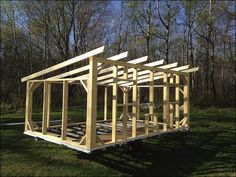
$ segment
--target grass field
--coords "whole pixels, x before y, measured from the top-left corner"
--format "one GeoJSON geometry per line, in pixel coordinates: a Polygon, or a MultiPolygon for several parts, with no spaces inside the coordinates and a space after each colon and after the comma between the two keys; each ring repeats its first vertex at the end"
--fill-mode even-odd
{"type": "MultiPolygon", "coordinates": [[[[67,148],[41,140],[35,141],[30,137],[23,134],[23,125],[15,126],[1,126],[1,176],[232,176],[236,176],[236,136],[235,132],[236,126],[235,109],[206,108],[208,109],[200,109],[192,110],[191,117],[191,132],[187,133],[177,133],[146,139],[142,144],[142,148],[135,151],[130,151],[127,145],[96,151],[89,155],[77,152],[67,148]]],[[[1,115],[1,123],[12,122],[23,122],[23,114],[5,114],[1,115]]],[[[76,116],[76,112],[71,111],[69,115],[76,116]]],[[[53,113],[52,116],[57,117],[61,113],[53,113]]],[[[40,114],[35,114],[36,117],[40,117],[40,114]]]]}

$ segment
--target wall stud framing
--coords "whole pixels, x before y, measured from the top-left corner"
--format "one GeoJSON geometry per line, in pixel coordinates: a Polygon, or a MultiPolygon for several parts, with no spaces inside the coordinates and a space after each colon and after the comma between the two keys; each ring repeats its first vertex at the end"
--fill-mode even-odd
{"type": "Polygon", "coordinates": [[[94,56],[104,51],[104,46],[96,49],[71,59],[22,78],[22,82],[26,82],[25,134],[41,138],[54,143],[61,144],[74,149],[88,153],[94,150],[104,148],[115,145],[166,133],[180,131],[189,129],[189,74],[198,70],[200,68],[189,68],[189,65],[177,67],[177,63],[172,63],[161,66],[157,66],[163,64],[164,60],[161,60],[149,63],[141,64],[147,61],[147,56],[125,62],[120,60],[127,57],[127,52],[108,58],[99,58],[94,56]],[[87,105],[86,122],[72,123],[67,123],[68,117],[68,84],[82,84],[86,91],[87,95],[87,105]],[[62,107],[62,122],[55,125],[50,124],[50,117],[52,84],[63,84],[62,107]],[[42,126],[32,120],[32,114],[33,92],[43,82],[43,103],[42,126]],[[154,113],[154,99],[157,95],[154,91],[154,87],[163,88],[163,122],[159,122],[157,113],[154,113]],[[140,87],[149,87],[149,113],[142,117],[140,113],[140,87]],[[34,79],[36,78],[76,63],[88,59],[90,64],[66,72],[43,79],[34,79]],[[97,86],[104,86],[104,116],[103,120],[97,120],[97,86]],[[112,117],[108,118],[108,87],[112,85],[112,117]],[[183,93],[184,118],[180,120],[180,93],[183,93]],[[123,92],[123,104],[117,104],[118,90],[118,85],[123,92]],[[123,107],[123,112],[121,117],[117,120],[117,106],[123,107]],[[170,100],[171,87],[175,87],[174,93],[175,97],[175,101],[170,100]],[[132,87],[132,103],[128,102],[128,92],[132,87]],[[164,85],[153,85],[156,80],[163,80],[164,85]],[[128,106],[132,106],[132,115],[128,115],[128,106]],[[184,85],[180,85],[180,79],[184,79],[184,85]]]}

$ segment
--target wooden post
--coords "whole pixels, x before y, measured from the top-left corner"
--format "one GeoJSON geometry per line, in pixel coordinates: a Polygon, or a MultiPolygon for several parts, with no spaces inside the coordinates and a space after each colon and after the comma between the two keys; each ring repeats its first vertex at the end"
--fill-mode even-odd
{"type": "Polygon", "coordinates": [[[184,86],[184,119],[187,119],[187,125],[185,125],[189,127],[190,126],[189,123],[189,73],[186,77],[185,75],[185,82],[186,82],[184,86]]]}
{"type": "Polygon", "coordinates": [[[116,133],[117,125],[117,95],[118,87],[117,78],[118,70],[117,66],[114,65],[113,68],[113,90],[112,95],[113,93],[112,102],[112,142],[116,142],[117,138],[116,134],[118,133],[116,133]]]}
{"type": "Polygon", "coordinates": [[[174,108],[173,104],[169,104],[169,116],[170,118],[169,119],[170,129],[173,129],[174,113],[174,108]]]}
{"type": "Polygon", "coordinates": [[[163,95],[163,131],[166,131],[167,129],[167,119],[169,119],[169,105],[168,107],[169,103],[169,93],[168,78],[168,74],[165,73],[164,76],[164,80],[163,95]]]}
{"type": "Polygon", "coordinates": [[[47,123],[48,107],[48,87],[49,83],[46,81],[44,81],[44,87],[43,102],[43,116],[42,120],[43,118],[42,123],[42,134],[45,135],[47,134],[47,123]]]}
{"type": "Polygon", "coordinates": [[[106,86],[104,90],[104,119],[106,122],[107,118],[107,111],[108,97],[108,87],[106,86]]]}
{"type": "Polygon", "coordinates": [[[28,124],[30,120],[31,122],[32,118],[32,107],[33,93],[34,92],[30,91],[30,85],[34,83],[30,83],[30,81],[27,81],[26,86],[26,102],[25,117],[25,131],[29,130],[31,128],[29,127],[28,129],[28,124]]]}
{"type": "Polygon", "coordinates": [[[150,115],[149,114],[145,114],[145,133],[146,135],[149,134],[149,119],[150,115]]]}
{"type": "Polygon", "coordinates": [[[48,106],[47,110],[48,108],[47,113],[47,128],[51,127],[50,126],[50,118],[51,104],[51,83],[49,83],[48,86],[48,106]]]}
{"type": "MultiPolygon", "coordinates": [[[[128,111],[128,87],[124,87],[123,92],[124,92],[123,95],[123,105],[124,103],[123,112],[123,138],[124,140],[127,139],[127,127],[128,111]]],[[[128,69],[126,66],[124,69],[124,79],[128,79],[128,69]]]]}
{"type": "MultiPolygon", "coordinates": [[[[174,108],[173,104],[169,104],[168,107],[169,105],[169,119],[170,129],[173,129],[174,113],[174,108]]],[[[174,76],[175,75],[171,74],[169,83],[172,84],[174,83],[174,76]]]]}
{"type": "Polygon", "coordinates": [[[96,146],[96,127],[97,109],[97,59],[92,57],[90,57],[89,60],[89,75],[88,84],[87,103],[87,109],[86,128],[86,147],[87,149],[91,149],[96,146]]]}
{"type": "Polygon", "coordinates": [[[63,92],[62,107],[62,125],[61,136],[62,140],[66,140],[67,128],[67,119],[68,103],[68,81],[63,81],[63,92]]]}
{"type": "Polygon", "coordinates": [[[179,76],[177,73],[175,76],[175,81],[177,85],[176,84],[175,91],[175,98],[176,102],[175,107],[175,119],[176,117],[175,126],[177,128],[179,128],[179,76]]]}
{"type": "Polygon", "coordinates": [[[133,103],[132,110],[132,136],[134,139],[137,135],[136,128],[137,130],[137,69],[133,68],[133,92],[132,99],[133,103]]]}
{"type": "Polygon", "coordinates": [[[151,116],[153,116],[153,128],[154,132],[158,132],[159,131],[158,124],[158,118],[156,113],[155,113],[151,116]]]}
{"type": "Polygon", "coordinates": [[[138,86],[137,91],[137,119],[140,120],[140,89],[138,86]]]}
{"type": "Polygon", "coordinates": [[[151,116],[151,120],[153,123],[154,119],[153,121],[154,107],[154,75],[153,71],[150,71],[150,77],[149,86],[150,84],[149,91],[149,113],[151,116]]]}

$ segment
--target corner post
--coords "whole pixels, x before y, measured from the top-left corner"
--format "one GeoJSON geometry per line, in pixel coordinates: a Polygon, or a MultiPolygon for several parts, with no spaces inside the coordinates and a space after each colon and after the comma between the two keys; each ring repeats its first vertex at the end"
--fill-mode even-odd
{"type": "Polygon", "coordinates": [[[43,118],[42,123],[42,134],[45,135],[47,134],[47,124],[48,108],[48,87],[49,83],[46,81],[44,81],[44,86],[43,101],[43,116],[42,120],[43,118]]]}
{"type": "Polygon", "coordinates": [[[67,128],[67,120],[68,104],[68,81],[63,81],[63,92],[62,107],[62,127],[61,136],[62,140],[66,140],[67,128]]]}
{"type": "Polygon", "coordinates": [[[92,57],[90,57],[89,60],[89,76],[88,83],[87,102],[87,109],[86,128],[86,148],[90,150],[96,146],[96,128],[97,110],[97,62],[96,58],[92,57]]]}
{"type": "Polygon", "coordinates": [[[118,84],[117,79],[118,71],[118,67],[114,65],[113,68],[113,89],[112,96],[113,94],[112,99],[112,142],[116,142],[117,138],[117,131],[116,133],[117,125],[117,98],[118,84]]]}
{"type": "Polygon", "coordinates": [[[28,124],[32,119],[32,106],[33,94],[31,90],[30,92],[30,82],[32,87],[32,83],[29,81],[27,81],[26,86],[26,100],[25,105],[26,103],[25,112],[25,131],[29,130],[29,129],[33,130],[32,129],[30,129],[34,127],[30,127],[28,128],[29,125],[28,124]]]}
{"type": "Polygon", "coordinates": [[[190,126],[189,123],[189,74],[188,74],[184,76],[185,78],[184,93],[184,119],[188,120],[187,121],[186,124],[187,122],[186,126],[188,127],[190,126]]]}

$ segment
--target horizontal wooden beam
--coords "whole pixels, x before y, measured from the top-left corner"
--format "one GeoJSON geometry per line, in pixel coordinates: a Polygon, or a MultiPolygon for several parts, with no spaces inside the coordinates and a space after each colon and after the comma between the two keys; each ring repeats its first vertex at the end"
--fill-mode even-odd
{"type": "MultiPolygon", "coordinates": [[[[141,63],[147,61],[147,56],[143,57],[136,59],[128,61],[128,63],[141,63]]],[[[104,71],[101,73],[107,73],[108,72],[113,70],[112,67],[109,67],[110,68],[106,68],[100,71],[104,71]],[[111,68],[111,70],[109,69],[111,68]]],[[[107,76],[112,77],[112,73],[104,76],[102,76],[98,77],[97,80],[101,80],[101,77],[109,77],[107,76]]],[[[86,75],[82,75],[77,78],[84,77],[88,77],[88,74],[84,74],[86,75]]],[[[117,68],[121,68],[123,67],[119,67],[117,68]]],[[[75,79],[76,81],[76,78],[75,79]]]]}
{"type": "MultiPolygon", "coordinates": [[[[56,79],[65,77],[70,76],[75,74],[79,74],[81,72],[88,71],[89,69],[89,65],[88,65],[78,68],[72,70],[58,75],[51,77],[45,80],[47,80],[56,79]]],[[[117,55],[110,57],[108,59],[116,61],[117,60],[119,60],[127,57],[128,56],[128,52],[127,51],[122,53],[121,53],[117,55]]],[[[98,66],[101,66],[101,64],[98,64],[98,66]]]]}
{"type": "MultiPolygon", "coordinates": [[[[138,84],[141,83],[149,82],[149,75],[143,75],[145,76],[138,77],[138,84]]],[[[154,80],[163,79],[164,77],[164,76],[163,72],[159,72],[158,74],[158,72],[154,74],[155,78],[154,76],[154,80]]],[[[189,67],[189,65],[185,65],[187,66],[181,66],[176,68],[170,69],[174,71],[179,71],[185,69],[189,67]]],[[[122,86],[130,86],[134,83],[130,82],[128,83],[120,85],[122,86]]]]}
{"type": "Polygon", "coordinates": [[[183,72],[188,73],[195,72],[199,70],[199,67],[194,67],[196,68],[191,68],[183,71],[183,72]]]}
{"type": "Polygon", "coordinates": [[[164,72],[168,74],[170,73],[175,74],[186,75],[186,73],[178,71],[168,70],[170,69],[164,69],[156,67],[145,66],[140,64],[133,64],[120,61],[116,61],[108,60],[103,58],[95,57],[99,63],[103,63],[107,64],[120,66],[133,68],[137,69],[148,70],[155,72],[155,71],[158,72],[164,72]]]}
{"type": "MultiPolygon", "coordinates": [[[[147,70],[143,71],[142,71],[138,73],[138,84],[140,80],[145,79],[149,79],[150,75],[149,74],[150,71],[147,70]]],[[[178,63],[170,63],[172,64],[163,65],[165,66],[161,66],[158,68],[167,69],[173,68],[174,69],[170,69],[173,70],[178,69],[176,68],[175,68],[172,67],[176,67],[178,63]]],[[[163,75],[163,72],[156,72],[155,71],[154,76],[159,76],[163,75]]],[[[124,84],[124,83],[132,85],[132,82],[129,83],[125,82],[119,82],[119,84],[124,84]]],[[[131,75],[128,76],[129,78],[133,76],[131,75]]],[[[128,86],[127,84],[126,86],[128,86]]],[[[186,67],[185,68],[186,70],[186,67]]],[[[109,84],[110,86],[110,83],[109,84]]]]}
{"type": "MultiPolygon", "coordinates": [[[[135,64],[140,63],[147,61],[148,57],[146,56],[144,57],[143,57],[129,61],[126,63],[131,63],[135,64]]],[[[104,75],[97,78],[98,80],[99,81],[110,78],[112,81],[113,79],[112,80],[113,75],[111,72],[110,74],[104,75]]],[[[118,72],[118,76],[119,76],[123,75],[124,71],[122,70],[118,72]]],[[[133,71],[129,70],[128,69],[128,73],[133,71]]],[[[117,68],[121,68],[123,67],[119,67],[117,68]]]]}
{"type": "MultiPolygon", "coordinates": [[[[101,81],[97,83],[101,85],[105,84],[109,84],[113,82],[113,80],[110,75],[105,75],[107,76],[101,76],[97,78],[100,80],[104,80],[105,81],[101,81]],[[106,80],[103,79],[108,79],[106,80]]],[[[151,62],[151,63],[144,64],[144,66],[157,66],[163,64],[164,60],[160,60],[160,61],[151,62]]],[[[133,73],[132,68],[130,68],[129,70],[128,68],[128,73],[132,73],[128,75],[128,78],[132,78],[133,76],[132,71],[133,73]]],[[[142,71],[138,72],[138,76],[149,73],[149,71],[145,70],[146,71],[142,71]]],[[[123,74],[123,71],[119,71],[118,73],[118,77],[119,76],[123,74]]],[[[170,64],[172,68],[173,67],[177,66],[177,63],[174,63],[174,65],[172,64],[170,64]]]]}
{"type": "MultiPolygon", "coordinates": [[[[136,64],[138,63],[141,63],[147,61],[148,57],[149,56],[146,56],[136,59],[128,61],[126,62],[136,64]]],[[[106,68],[102,70],[101,69],[101,73],[100,71],[99,74],[103,74],[114,70],[113,69],[112,67],[107,67],[109,68],[106,68]]],[[[118,69],[120,69],[124,67],[118,66],[118,69]]]]}
{"type": "Polygon", "coordinates": [[[98,48],[83,54],[68,60],[60,63],[53,66],[40,71],[32,74],[28,76],[22,78],[21,81],[23,82],[43,75],[59,69],[75,63],[96,55],[102,53],[104,50],[104,46],[98,48]]]}

